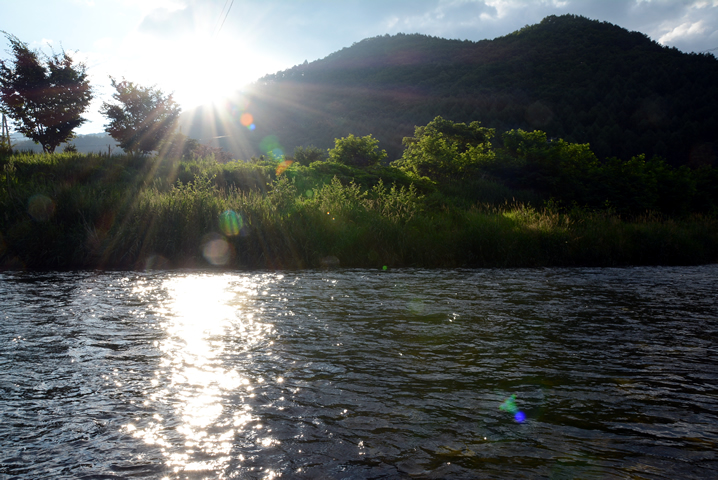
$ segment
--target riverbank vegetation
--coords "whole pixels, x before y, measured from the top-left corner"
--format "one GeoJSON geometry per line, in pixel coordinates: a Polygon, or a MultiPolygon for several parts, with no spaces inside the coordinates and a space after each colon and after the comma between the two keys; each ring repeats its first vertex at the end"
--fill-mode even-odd
{"type": "Polygon", "coordinates": [[[669,167],[660,158],[598,161],[588,146],[547,139],[543,132],[511,131],[496,139],[492,130],[476,124],[457,124],[437,118],[406,139],[403,158],[389,164],[383,163],[384,154],[371,136],[340,138],[328,153],[311,147],[298,149],[295,156],[218,163],[214,156],[174,155],[143,156],[64,153],[51,155],[17,154],[0,157],[0,264],[5,268],[160,268],[216,266],[234,268],[309,268],[338,265],[350,267],[497,267],[708,263],[718,261],[718,174],[708,166],[697,169],[669,167]]]}

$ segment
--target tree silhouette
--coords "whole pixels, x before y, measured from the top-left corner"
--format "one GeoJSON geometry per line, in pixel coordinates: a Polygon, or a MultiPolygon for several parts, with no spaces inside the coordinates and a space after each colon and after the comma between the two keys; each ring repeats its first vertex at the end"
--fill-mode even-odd
{"type": "Polygon", "coordinates": [[[175,129],[181,109],[173,99],[171,94],[166,97],[161,90],[153,87],[144,87],[123,79],[120,83],[111,77],[111,82],[116,91],[113,95],[114,103],[103,102],[100,112],[109,119],[110,123],[105,126],[107,131],[120,145],[124,150],[134,154],[141,153],[145,154],[158,149],[163,140],[169,136],[175,129]]]}
{"type": "Polygon", "coordinates": [[[86,121],[81,115],[87,108],[93,96],[86,72],[86,66],[80,62],[76,64],[66,51],[42,58],[42,53],[30,49],[28,45],[13,35],[3,32],[10,43],[10,48],[13,58],[6,61],[0,60],[0,107],[14,123],[17,131],[34,141],[41,144],[44,152],[53,153],[60,144],[74,137],[73,130],[86,121]]]}

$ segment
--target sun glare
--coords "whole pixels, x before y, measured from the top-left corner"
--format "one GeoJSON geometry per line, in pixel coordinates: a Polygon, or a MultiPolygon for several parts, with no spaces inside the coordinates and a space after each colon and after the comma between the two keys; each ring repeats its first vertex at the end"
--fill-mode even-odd
{"type": "Polygon", "coordinates": [[[185,67],[177,70],[172,81],[175,86],[175,100],[184,108],[191,108],[202,105],[218,103],[231,96],[245,86],[268,72],[263,71],[264,59],[241,47],[227,44],[209,38],[201,42],[194,39],[187,39],[182,58],[177,62],[185,67]]]}
{"type": "MultiPolygon", "coordinates": [[[[167,336],[158,346],[163,355],[151,383],[154,388],[145,401],[146,408],[157,411],[153,417],[125,425],[125,431],[151,445],[157,445],[165,453],[167,464],[175,473],[220,471],[226,469],[238,437],[245,438],[257,430],[259,421],[247,399],[253,397],[256,385],[264,380],[255,379],[251,369],[243,369],[236,363],[226,361],[227,356],[236,358],[244,349],[248,351],[266,341],[274,326],[254,317],[253,297],[273,279],[253,276],[188,274],[167,279],[162,285],[167,301],[158,309],[167,336]],[[178,445],[185,446],[181,454],[177,452],[178,445]]],[[[257,448],[271,448],[277,441],[270,437],[253,435],[257,448]]]]}

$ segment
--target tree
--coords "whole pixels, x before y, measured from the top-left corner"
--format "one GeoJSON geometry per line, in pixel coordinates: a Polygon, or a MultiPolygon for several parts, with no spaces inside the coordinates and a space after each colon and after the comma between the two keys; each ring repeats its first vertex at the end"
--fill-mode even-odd
{"type": "Polygon", "coordinates": [[[28,45],[12,35],[3,32],[10,43],[10,48],[13,58],[6,61],[0,60],[0,109],[12,119],[18,132],[42,145],[44,152],[53,153],[60,144],[74,137],[73,130],[87,121],[81,116],[87,108],[93,96],[86,72],[86,67],[82,62],[75,63],[69,54],[64,51],[47,56],[30,49],[28,45]]]}
{"type": "Polygon", "coordinates": [[[125,80],[118,82],[111,76],[111,82],[116,91],[113,95],[114,103],[104,102],[100,111],[110,122],[105,127],[106,131],[117,141],[124,150],[134,154],[141,153],[145,154],[158,149],[163,140],[169,136],[175,129],[181,109],[173,99],[171,94],[166,97],[161,90],[153,87],[144,87],[125,80]]]}
{"type": "Polygon", "coordinates": [[[307,166],[314,162],[320,161],[324,161],[326,155],[324,151],[321,149],[312,145],[306,147],[302,146],[296,147],[294,151],[292,159],[299,164],[307,166]]]}
{"type": "Polygon", "coordinates": [[[386,159],[387,155],[386,151],[377,149],[379,141],[374,139],[371,134],[360,138],[351,134],[347,137],[335,139],[335,147],[328,150],[329,159],[330,161],[356,167],[364,167],[381,164],[386,159]]]}
{"type": "Polygon", "coordinates": [[[403,141],[405,148],[402,158],[394,164],[400,168],[419,176],[425,176],[435,180],[460,180],[482,161],[486,161],[492,156],[490,139],[494,136],[495,130],[481,126],[476,120],[468,125],[464,123],[454,123],[439,116],[424,126],[415,128],[414,137],[405,137],[403,141]]]}

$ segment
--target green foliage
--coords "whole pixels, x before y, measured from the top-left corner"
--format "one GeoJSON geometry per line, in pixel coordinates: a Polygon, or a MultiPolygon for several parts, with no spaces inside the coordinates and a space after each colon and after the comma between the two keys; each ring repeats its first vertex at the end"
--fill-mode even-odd
{"type": "Polygon", "coordinates": [[[370,190],[366,204],[370,208],[375,211],[381,216],[393,222],[402,224],[407,222],[423,211],[423,202],[424,196],[418,193],[417,189],[414,184],[410,184],[408,188],[403,186],[398,187],[395,183],[388,190],[381,179],[378,183],[370,190]]]}
{"type": "Polygon", "coordinates": [[[145,154],[157,150],[161,144],[175,129],[181,110],[171,96],[165,96],[161,90],[151,87],[144,87],[123,79],[120,83],[111,77],[111,82],[116,91],[113,95],[114,103],[103,102],[101,113],[108,118],[109,122],[106,126],[106,130],[120,145],[125,151],[135,154],[141,153],[145,154]]]}
{"type": "Polygon", "coordinates": [[[295,162],[301,165],[310,165],[311,163],[323,161],[326,159],[326,155],[323,150],[314,146],[300,146],[296,147],[291,158],[295,162]]]}
{"type": "Polygon", "coordinates": [[[394,163],[400,168],[412,173],[419,177],[427,177],[439,181],[459,181],[470,175],[481,163],[487,161],[492,155],[490,141],[494,134],[494,129],[481,127],[479,122],[471,122],[468,126],[464,123],[456,123],[446,120],[439,116],[424,126],[415,128],[414,137],[404,137],[405,150],[401,159],[394,163]]]}
{"type": "Polygon", "coordinates": [[[586,186],[594,183],[595,170],[599,167],[598,160],[587,144],[572,144],[561,139],[548,141],[546,134],[541,131],[528,132],[521,130],[513,130],[504,134],[502,138],[504,148],[498,152],[495,162],[485,165],[488,172],[507,181],[509,185],[520,188],[530,188],[548,197],[559,197],[566,203],[578,202],[583,204],[586,186]]]}
{"type": "Polygon", "coordinates": [[[709,166],[696,171],[685,167],[673,168],[658,156],[647,161],[643,154],[627,160],[611,159],[600,162],[588,144],[578,144],[559,139],[549,139],[544,131],[511,130],[502,135],[500,145],[494,147],[489,141],[493,130],[481,128],[476,121],[468,126],[462,123],[454,123],[438,117],[425,127],[417,127],[415,136],[405,139],[406,149],[402,158],[393,165],[416,178],[420,176],[434,183],[439,194],[429,196],[430,203],[466,207],[476,202],[500,203],[507,200],[517,199],[538,204],[549,202],[568,210],[574,205],[596,209],[608,208],[619,214],[638,215],[651,211],[674,215],[685,215],[691,212],[711,212],[718,204],[716,190],[704,179],[714,174],[709,166]]]}
{"type": "Polygon", "coordinates": [[[367,167],[381,164],[386,159],[387,155],[386,151],[378,149],[379,140],[374,139],[371,134],[360,138],[350,134],[346,137],[335,139],[335,147],[328,150],[329,161],[355,167],[367,167]]]}
{"type": "Polygon", "coordinates": [[[28,45],[12,35],[4,32],[9,42],[13,58],[8,61],[0,61],[0,109],[12,119],[18,131],[35,142],[41,144],[44,152],[53,153],[60,144],[74,137],[73,131],[87,120],[81,116],[87,108],[93,96],[84,64],[74,62],[70,55],[64,51],[42,58],[39,52],[31,50],[28,45]]]}
{"type": "Polygon", "coordinates": [[[627,160],[598,161],[587,145],[548,139],[544,131],[509,131],[496,147],[489,142],[492,130],[437,119],[432,129],[421,129],[415,152],[419,158],[421,144],[430,152],[467,156],[472,162],[459,161],[453,176],[435,170],[428,179],[392,166],[357,167],[329,161],[302,165],[273,158],[259,158],[252,162],[218,163],[214,156],[183,158],[69,154],[0,156],[0,266],[7,268],[114,268],[189,267],[295,268],[318,267],[336,257],[342,266],[413,266],[442,267],[673,264],[713,262],[718,258],[718,175],[712,168],[674,168],[660,160],[640,156],[627,160]],[[536,201],[522,204],[520,195],[536,194],[536,201]]]}

